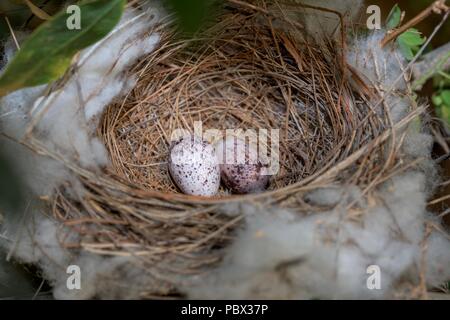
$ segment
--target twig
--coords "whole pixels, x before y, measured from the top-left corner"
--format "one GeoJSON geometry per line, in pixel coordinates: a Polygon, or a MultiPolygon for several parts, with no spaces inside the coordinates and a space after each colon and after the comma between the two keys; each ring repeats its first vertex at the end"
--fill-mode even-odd
{"type": "Polygon", "coordinates": [[[442,218],[450,213],[450,208],[447,209],[439,214],[438,217],[438,218],[442,219],[442,218]]]}
{"type": "Polygon", "coordinates": [[[412,66],[412,70],[415,80],[413,84],[413,90],[420,89],[426,81],[435,75],[436,73],[450,69],[450,42],[438,48],[423,56],[422,61],[412,66]]]}
{"type": "Polygon", "coordinates": [[[20,46],[18,42],[13,29],[7,16],[5,16],[6,24],[7,22],[8,27],[13,39],[18,50],[20,50],[20,46]]]}
{"type": "Polygon", "coordinates": [[[45,281],[43,278],[38,288],[32,298],[32,300],[35,300],[37,298],[41,291],[45,283],[45,281]]]}
{"type": "Polygon", "coordinates": [[[448,12],[450,8],[445,4],[446,0],[438,0],[433,2],[430,6],[420,13],[415,17],[399,28],[386,35],[381,42],[381,47],[383,47],[387,44],[412,27],[416,25],[428,17],[432,13],[440,14],[443,12],[448,12]]]}
{"type": "Polygon", "coordinates": [[[437,199],[435,199],[427,203],[429,204],[426,205],[433,205],[444,201],[448,199],[450,199],[450,195],[447,195],[443,196],[437,199]]]}
{"type": "Polygon", "coordinates": [[[235,0],[227,0],[230,2],[236,5],[249,8],[250,9],[261,12],[265,14],[269,14],[269,10],[268,12],[267,10],[262,8],[243,1],[235,0]]]}
{"type": "Polygon", "coordinates": [[[25,227],[26,218],[27,218],[30,207],[32,200],[28,200],[26,207],[22,216],[20,222],[19,228],[17,232],[17,235],[11,248],[5,260],[9,262],[20,241],[22,237],[23,228],[25,227]]]}
{"type": "Polygon", "coordinates": [[[380,98],[376,104],[375,102],[374,108],[378,107],[384,101],[386,96],[390,94],[395,88],[398,83],[403,79],[405,73],[412,68],[412,67],[423,54],[423,53],[430,43],[431,41],[442,27],[447,20],[450,14],[450,10],[448,10],[442,18],[439,24],[435,27],[433,31],[427,40],[422,46],[419,51],[412,60],[408,64],[404,69],[402,74],[399,75],[391,85],[385,93],[384,96],[380,98]]]}

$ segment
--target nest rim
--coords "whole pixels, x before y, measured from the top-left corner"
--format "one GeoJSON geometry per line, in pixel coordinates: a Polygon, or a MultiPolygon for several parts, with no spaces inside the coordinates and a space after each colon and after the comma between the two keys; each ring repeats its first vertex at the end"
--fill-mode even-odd
{"type": "MultiPolygon", "coordinates": [[[[332,101],[338,101],[334,106],[339,113],[341,139],[335,144],[339,149],[328,162],[312,174],[296,182],[277,189],[255,194],[220,196],[221,198],[192,196],[180,193],[170,193],[142,188],[114,172],[93,172],[49,150],[37,140],[33,140],[32,148],[39,153],[48,155],[62,162],[78,177],[85,189],[85,193],[82,198],[73,198],[64,189],[71,186],[62,186],[52,201],[53,216],[72,232],[82,233],[80,243],[65,243],[63,234],[61,243],[69,248],[81,250],[100,255],[137,257],[139,262],[145,262],[151,272],[160,263],[164,266],[172,261],[183,262],[158,274],[158,280],[172,285],[174,281],[166,273],[205,272],[218,263],[223,256],[223,250],[228,244],[245,217],[238,207],[233,213],[218,212],[223,204],[246,203],[268,205],[274,204],[282,208],[292,209],[300,215],[323,211],[324,208],[307,203],[304,196],[310,191],[344,182],[351,182],[363,187],[365,194],[377,185],[372,182],[376,176],[378,183],[398,169],[393,162],[403,139],[396,140],[394,132],[404,128],[424,110],[418,108],[394,125],[389,123],[389,111],[382,107],[380,114],[373,110],[372,98],[364,90],[351,84],[350,77],[361,78],[345,65],[340,64],[345,46],[338,47],[334,40],[320,45],[321,52],[331,59],[324,62],[337,73],[333,88],[332,101]]],[[[97,133],[100,137],[104,134],[100,126],[97,133]]],[[[238,8],[248,15],[248,9],[238,8]]],[[[251,13],[262,11],[251,9],[251,13]]],[[[161,290],[162,295],[168,292],[161,290]]],[[[153,55],[160,51],[154,50],[153,55]]]]}
{"type": "MultiPolygon", "coordinates": [[[[313,181],[324,173],[326,168],[330,168],[334,164],[339,162],[337,158],[332,155],[325,164],[317,165],[317,167],[321,167],[304,177],[295,181],[278,187],[274,189],[266,190],[260,193],[240,195],[236,194],[223,194],[223,193],[213,197],[194,196],[176,192],[172,190],[157,190],[150,188],[146,188],[141,185],[137,184],[132,179],[122,176],[121,177],[149,196],[155,197],[171,201],[177,201],[189,203],[217,204],[231,201],[254,200],[267,199],[279,195],[287,194],[295,192],[298,188],[306,185],[313,181]]],[[[332,122],[337,119],[336,123],[327,124],[329,130],[334,130],[334,134],[340,131],[340,135],[345,135],[345,131],[350,131],[358,125],[354,123],[345,123],[344,118],[348,116],[352,117],[356,116],[350,111],[344,109],[349,107],[343,104],[342,101],[345,97],[353,102],[350,103],[354,105],[357,98],[353,96],[354,92],[354,87],[339,86],[344,83],[337,79],[332,79],[334,82],[333,92],[329,95],[335,95],[335,97],[327,97],[334,110],[336,119],[331,119],[332,122]],[[341,97],[340,90],[345,92],[341,97]],[[340,127],[336,129],[335,125],[340,127]]],[[[181,47],[183,49],[190,46],[194,42],[204,42],[205,39],[215,41],[212,36],[199,39],[178,40],[175,33],[169,32],[162,36],[161,45],[142,62],[139,63],[140,68],[135,66],[132,72],[139,75],[138,84],[143,79],[142,75],[150,69],[149,64],[157,65],[161,63],[171,66],[173,61],[169,60],[174,56],[178,59],[176,55],[169,54],[166,60],[157,58],[158,55],[165,54],[165,50],[170,51],[172,46],[177,50],[181,47]]],[[[301,63],[305,69],[306,65],[305,62],[300,60],[298,48],[294,43],[294,36],[291,35],[279,30],[275,30],[271,25],[265,25],[266,31],[273,33],[273,43],[270,45],[281,47],[282,45],[284,50],[282,59],[291,61],[284,61],[284,63],[290,63],[292,68],[301,68],[301,63]]],[[[110,110],[116,108],[122,109],[126,103],[127,99],[132,96],[131,100],[138,106],[140,106],[140,101],[145,100],[146,96],[144,95],[138,96],[134,91],[118,103],[111,104],[105,112],[102,127],[100,133],[103,137],[106,145],[111,146],[110,139],[113,134],[108,126],[111,126],[112,120],[105,120],[110,110]]],[[[332,71],[339,72],[342,66],[340,65],[342,52],[339,49],[335,51],[336,59],[330,62],[324,61],[326,62],[321,61],[317,64],[325,64],[323,70],[318,69],[308,70],[314,77],[314,73],[321,74],[328,72],[331,64],[339,66],[332,71]]],[[[330,47],[331,43],[325,45],[321,48],[314,44],[313,49],[309,48],[310,58],[312,54],[317,54],[316,48],[323,49],[323,54],[332,52],[330,47]]],[[[245,21],[248,19],[249,10],[240,8],[244,11],[238,11],[236,15],[241,15],[245,21]]],[[[348,141],[341,140],[335,141],[334,140],[332,145],[333,149],[339,144],[343,147],[348,141]]],[[[322,85],[322,89],[326,90],[330,90],[330,83],[326,82],[330,79],[326,79],[322,85]]],[[[200,59],[196,61],[193,55],[187,57],[187,61],[193,60],[199,64],[205,62],[200,59]]],[[[260,18],[261,12],[255,10],[253,11],[254,17],[260,18]]],[[[236,27],[236,21],[230,21],[225,19],[232,27],[236,27]]],[[[119,117],[114,111],[111,117],[116,120],[116,124],[119,117]]],[[[317,102],[317,88],[313,88],[313,93],[317,102]]],[[[108,150],[111,157],[115,152],[110,146],[108,150]]],[[[133,110],[133,108],[127,108],[125,114],[133,110]]],[[[236,18],[233,13],[228,13],[231,17],[236,18]]],[[[317,117],[324,117],[323,113],[317,115],[317,117]]],[[[306,42],[307,47],[311,46],[310,42],[306,42]]],[[[288,75],[292,75],[292,70],[289,70],[288,75]]],[[[380,122],[379,127],[383,126],[385,124],[380,122]]],[[[113,167],[117,161],[118,160],[113,160],[113,167]]],[[[218,24],[219,26],[224,22],[221,20],[218,24]]],[[[213,28],[216,33],[217,24],[213,28]]],[[[357,95],[362,95],[364,94],[358,91],[357,95]]],[[[307,40],[303,37],[303,41],[309,41],[309,39],[307,40]]],[[[180,81],[185,81],[186,79],[181,78],[180,81]]],[[[234,10],[240,10],[237,6],[234,10]]],[[[204,47],[200,47],[200,51],[204,49],[204,47]]],[[[278,50],[280,54],[282,53],[278,47],[278,50]]],[[[267,51],[264,57],[267,58],[267,51]]],[[[174,81],[171,77],[169,81],[174,81]]],[[[305,70],[296,70],[302,72],[305,70]]],[[[316,86],[315,83],[310,86],[316,86]]],[[[218,62],[222,63],[225,61],[220,61],[218,62]]],[[[177,72],[182,73],[178,69],[177,72]]],[[[300,126],[300,130],[304,129],[300,126]]],[[[330,151],[327,155],[330,156],[330,151]]],[[[321,126],[324,125],[322,121],[321,126]]],[[[230,41],[228,38],[226,41],[230,41]]],[[[221,40],[219,36],[219,41],[221,40]]],[[[305,51],[300,52],[304,53],[305,51]]]]}

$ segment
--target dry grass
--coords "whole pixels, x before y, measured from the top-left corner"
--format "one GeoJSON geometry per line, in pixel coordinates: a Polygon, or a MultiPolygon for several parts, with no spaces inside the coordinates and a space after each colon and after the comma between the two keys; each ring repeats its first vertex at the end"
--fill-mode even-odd
{"type": "Polygon", "coordinates": [[[221,209],[222,204],[237,204],[243,201],[288,207],[299,214],[320,210],[305,202],[304,193],[339,181],[358,184],[367,192],[400,169],[396,161],[401,139],[394,139],[393,132],[406,126],[417,114],[418,110],[392,127],[385,111],[374,112],[366,95],[373,95],[357,74],[342,63],[344,38],[338,44],[331,41],[319,44],[301,34],[297,26],[286,19],[281,9],[243,6],[233,4],[224,12],[217,23],[194,40],[182,40],[173,33],[165,33],[158,49],[134,66],[129,72],[139,78],[137,84],[124,99],[109,106],[99,129],[111,156],[112,164],[102,176],[70,164],[66,164],[77,173],[85,188],[84,198],[74,202],[62,187],[54,202],[54,215],[83,237],[81,243],[64,243],[68,247],[106,255],[137,256],[136,261],[162,285],[149,294],[168,294],[175,278],[169,275],[201,273],[221,259],[223,247],[227,245],[242,218],[237,205],[234,217],[226,216],[221,209]],[[193,123],[201,119],[204,128],[280,129],[280,172],[272,178],[269,190],[261,194],[243,195],[228,195],[224,189],[218,197],[204,198],[181,194],[171,181],[166,165],[170,133],[176,128],[193,129],[193,123]],[[284,25],[282,30],[275,25],[284,25]]]}
{"type": "Polygon", "coordinates": [[[111,155],[114,173],[144,189],[174,193],[178,192],[168,173],[167,162],[171,133],[178,128],[193,130],[195,121],[201,121],[204,129],[268,129],[280,129],[280,171],[272,180],[269,190],[277,190],[297,182],[346,157],[366,141],[371,139],[384,127],[381,119],[376,116],[366,119],[366,105],[361,97],[350,90],[341,78],[340,52],[327,47],[319,47],[304,39],[294,39],[294,35],[273,28],[273,16],[240,9],[226,13],[218,24],[203,33],[195,40],[176,40],[173,34],[166,34],[159,48],[130,71],[140,77],[138,83],[127,98],[109,107],[103,121],[102,134],[111,155]],[[357,132],[352,143],[348,144],[355,129],[357,132]]]}

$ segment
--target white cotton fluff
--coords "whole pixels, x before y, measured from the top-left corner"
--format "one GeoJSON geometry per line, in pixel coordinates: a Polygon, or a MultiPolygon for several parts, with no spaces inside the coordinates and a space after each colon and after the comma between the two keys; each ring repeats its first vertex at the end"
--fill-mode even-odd
{"type": "MultiPolygon", "coordinates": [[[[371,203],[357,186],[337,185],[309,193],[306,200],[323,207],[323,211],[300,216],[285,209],[253,204],[226,204],[220,210],[230,216],[245,214],[245,224],[230,247],[226,249],[225,260],[206,276],[185,278],[181,289],[191,298],[276,298],[320,298],[393,298],[402,280],[417,285],[423,251],[422,241],[425,236],[425,223],[430,220],[425,207],[429,186],[436,177],[436,168],[430,160],[431,141],[429,136],[416,130],[408,130],[402,151],[407,159],[425,158],[416,168],[385,182],[376,193],[376,202],[371,203]],[[371,265],[379,265],[381,272],[381,290],[367,289],[367,268],[371,265]],[[356,219],[348,219],[354,212],[346,212],[347,204],[355,202],[364,213],[356,219]]],[[[135,79],[123,78],[122,73],[125,67],[153,48],[158,39],[157,35],[149,34],[140,41],[132,36],[138,32],[150,29],[154,22],[137,18],[133,34],[128,27],[121,30],[120,26],[101,44],[83,51],[79,59],[87,61],[61,91],[52,93],[52,99],[46,99],[32,105],[42,93],[43,88],[24,89],[0,100],[0,126],[2,131],[19,140],[23,135],[25,125],[45,108],[49,108],[37,127],[37,134],[51,150],[70,160],[76,159],[81,166],[94,170],[108,163],[104,147],[95,136],[94,129],[106,103],[123,94],[133,85],[135,79]],[[98,53],[102,51],[119,59],[115,64],[98,53]],[[87,108],[78,109],[80,96],[87,108]]],[[[119,298],[139,298],[142,290],[150,288],[161,275],[148,274],[136,264],[140,260],[133,257],[109,258],[85,252],[67,251],[58,244],[67,231],[60,224],[43,214],[48,208],[34,196],[48,194],[61,183],[79,184],[58,161],[37,156],[15,143],[6,139],[11,152],[26,174],[30,195],[19,212],[7,212],[0,232],[7,240],[0,238],[0,245],[18,261],[37,265],[42,271],[42,275],[52,284],[54,297],[60,299],[119,298]],[[82,274],[81,290],[68,290],[66,267],[71,264],[80,266],[82,274]]],[[[356,51],[351,50],[347,55],[348,63],[385,91],[400,74],[402,61],[396,52],[377,48],[382,33],[375,33],[368,37],[355,39],[356,51]],[[370,62],[375,51],[377,63],[370,62]]],[[[436,286],[449,279],[450,249],[448,234],[434,230],[428,238],[425,260],[426,281],[429,286],[436,286]]],[[[407,88],[402,80],[386,98],[395,123],[410,109],[410,102],[397,95],[407,88]]],[[[312,29],[324,24],[323,20],[309,19],[308,26],[312,29]]],[[[354,1],[335,1],[332,5],[336,7],[347,6],[354,1]]],[[[67,239],[74,242],[78,240],[76,234],[69,234],[67,239]]],[[[128,12],[122,23],[135,15],[128,12]]],[[[74,195],[83,196],[82,189],[74,195]]],[[[307,2],[318,6],[322,2],[307,2]]],[[[335,20],[327,32],[334,28],[335,20]]]]}
{"type": "MultiPolygon", "coordinates": [[[[237,238],[227,254],[221,267],[209,275],[206,279],[202,278],[196,286],[185,287],[191,298],[282,299],[347,299],[384,298],[393,297],[398,281],[406,277],[417,285],[418,275],[416,267],[420,260],[421,252],[421,242],[424,236],[425,209],[426,199],[422,189],[424,179],[423,174],[413,172],[395,178],[385,184],[380,192],[384,205],[369,207],[367,212],[357,221],[348,218],[343,206],[338,205],[334,210],[316,214],[306,217],[297,217],[285,210],[274,208],[269,209],[241,206],[241,213],[246,216],[246,228],[240,231],[237,238]],[[367,266],[378,265],[381,271],[381,290],[369,290],[367,286],[367,266]]],[[[442,237],[437,240],[432,237],[428,262],[430,278],[434,285],[445,280],[449,270],[444,265],[448,260],[450,249],[442,237]],[[440,251],[440,258],[431,254],[436,255],[440,251]]],[[[339,204],[344,205],[352,201],[351,197],[343,196],[339,204]]]]}
{"type": "MultiPolygon", "coordinates": [[[[28,213],[26,218],[20,225],[6,226],[7,231],[4,235],[12,240],[8,244],[3,246],[7,249],[6,253],[12,252],[14,259],[22,263],[35,265],[40,269],[41,275],[53,288],[53,298],[58,299],[134,299],[139,298],[141,293],[154,286],[156,281],[141,267],[137,266],[135,257],[110,257],[84,252],[77,254],[61,246],[62,240],[71,243],[78,243],[78,235],[67,231],[57,222],[43,215],[44,208],[33,207],[28,213]],[[78,266],[80,270],[81,290],[70,290],[67,286],[67,279],[71,275],[67,273],[69,266],[78,266]]],[[[27,295],[32,288],[28,288],[27,295]]]]}
{"type": "Polygon", "coordinates": [[[359,71],[361,75],[366,77],[374,84],[379,85],[381,90],[385,90],[392,86],[396,89],[406,90],[406,83],[403,79],[395,83],[404,70],[402,70],[406,65],[406,61],[400,51],[395,49],[388,45],[384,48],[381,48],[380,44],[386,34],[386,30],[373,30],[370,35],[361,36],[357,35],[352,39],[352,43],[347,49],[347,62],[359,71]]]}
{"type": "MultiPolygon", "coordinates": [[[[150,33],[156,19],[156,13],[149,12],[145,14],[138,12],[125,12],[120,25],[98,44],[81,52],[79,70],[62,88],[46,97],[38,97],[44,92],[45,86],[23,89],[12,93],[0,100],[0,131],[15,140],[22,141],[25,133],[31,123],[37,119],[37,123],[33,135],[42,141],[49,150],[70,161],[76,161],[83,167],[95,170],[110,163],[104,145],[96,136],[95,129],[98,124],[100,115],[104,109],[115,97],[131,88],[136,80],[122,74],[127,67],[143,55],[153,50],[159,40],[159,35],[150,33]],[[138,39],[145,34],[143,40],[138,39]]],[[[54,187],[62,181],[69,179],[67,171],[63,165],[55,161],[39,156],[20,145],[7,139],[0,138],[8,153],[14,156],[14,161],[19,163],[22,173],[31,189],[38,195],[48,195],[54,187]]],[[[9,41],[5,50],[5,59],[9,60],[15,51],[13,42],[9,41]]]]}
{"type": "Polygon", "coordinates": [[[68,160],[78,160],[81,166],[93,168],[106,165],[108,161],[107,152],[103,145],[95,136],[95,129],[98,125],[100,116],[107,105],[120,94],[129,91],[136,82],[136,79],[123,76],[124,70],[141,56],[150,52],[154,49],[159,40],[159,34],[149,34],[149,27],[156,19],[150,19],[147,15],[140,18],[134,23],[126,23],[136,17],[134,12],[127,12],[122,19],[122,24],[128,25],[124,28],[119,26],[99,44],[83,51],[76,66],[78,70],[62,88],[44,99],[37,99],[32,109],[33,114],[38,118],[42,112],[42,118],[39,122],[37,129],[42,138],[47,140],[54,151],[72,156],[68,160]],[[144,36],[144,41],[140,38],[144,36]]]}
{"type": "MultiPolygon", "coordinates": [[[[450,237],[447,231],[433,231],[426,242],[425,270],[421,269],[426,225],[430,220],[426,207],[427,199],[438,181],[436,166],[431,159],[432,137],[420,131],[417,125],[411,125],[408,129],[398,133],[406,134],[401,151],[406,161],[422,159],[414,168],[385,182],[377,191],[375,203],[367,203],[361,190],[356,186],[337,186],[316,190],[306,196],[306,201],[324,207],[324,211],[305,216],[296,216],[283,209],[255,207],[251,204],[238,206],[226,205],[222,212],[231,215],[244,214],[247,226],[241,230],[220,267],[210,273],[208,277],[199,281],[196,285],[186,286],[185,290],[191,298],[230,298],[245,299],[270,298],[274,299],[393,298],[402,290],[402,283],[418,285],[421,272],[426,272],[427,285],[431,288],[450,280],[450,237]],[[369,290],[367,284],[368,277],[367,266],[378,265],[381,272],[381,290],[369,290]],[[356,203],[362,212],[356,219],[349,219],[356,212],[347,212],[345,208],[349,202],[356,203]]],[[[376,105],[380,114],[386,106],[394,124],[409,113],[411,103],[407,97],[407,84],[402,75],[406,63],[398,51],[391,48],[381,49],[379,44],[383,36],[383,32],[375,32],[368,36],[354,39],[347,54],[347,62],[351,65],[385,96],[386,103],[376,105]]]]}
{"type": "Polygon", "coordinates": [[[450,280],[450,238],[448,230],[444,230],[437,232],[433,232],[430,236],[427,242],[427,247],[425,253],[426,254],[425,259],[428,262],[426,266],[426,277],[427,283],[433,286],[437,286],[442,285],[443,279],[450,280]]]}
{"type": "Polygon", "coordinates": [[[19,143],[24,138],[27,127],[31,120],[28,111],[34,100],[42,93],[43,87],[41,87],[23,89],[15,92],[3,98],[0,103],[0,123],[1,133],[6,134],[7,137],[0,135],[0,143],[2,152],[10,157],[20,172],[22,180],[33,194],[41,196],[49,195],[53,190],[61,181],[69,179],[69,174],[62,164],[47,158],[38,155],[19,143]]]}
{"type": "MultiPolygon", "coordinates": [[[[28,190],[23,208],[17,212],[4,212],[4,221],[0,226],[0,247],[12,258],[22,263],[34,264],[40,268],[43,276],[54,286],[54,296],[59,299],[70,298],[118,297],[137,298],[139,286],[123,291],[123,283],[138,283],[151,286],[149,278],[142,271],[131,266],[130,262],[131,258],[115,259],[98,256],[85,253],[78,255],[63,248],[59,236],[68,232],[65,228],[44,214],[49,209],[38,197],[51,195],[59,185],[66,184],[74,197],[83,197],[83,187],[60,160],[64,160],[76,163],[80,166],[95,171],[108,164],[109,160],[105,147],[95,134],[102,113],[107,105],[117,97],[126,94],[135,83],[137,79],[126,74],[127,68],[155,48],[160,38],[152,29],[160,20],[162,13],[155,6],[144,11],[133,9],[127,10],[118,26],[100,42],[82,51],[77,62],[74,74],[60,89],[43,98],[45,86],[23,89],[10,94],[0,100],[0,143],[20,171],[28,190]],[[53,153],[57,160],[38,155],[20,144],[28,127],[36,120],[33,134],[49,152],[53,153]],[[76,295],[66,287],[67,274],[66,269],[69,264],[76,264],[80,267],[87,281],[83,283],[84,290],[78,291],[76,295]],[[121,286],[108,286],[108,277],[113,274],[119,274],[116,281],[123,281],[121,286]]],[[[7,46],[6,61],[10,59],[13,46],[7,46]]],[[[71,234],[66,240],[77,242],[77,235],[71,234]]]]}
{"type": "Polygon", "coordinates": [[[381,48],[380,44],[386,33],[385,30],[374,31],[368,36],[356,36],[348,47],[347,58],[347,62],[354,68],[359,71],[359,75],[365,79],[368,85],[374,87],[384,99],[384,102],[379,100],[373,101],[380,113],[385,110],[385,106],[389,106],[388,110],[393,122],[397,122],[405,116],[410,109],[411,102],[407,95],[407,84],[406,80],[408,73],[402,76],[407,64],[401,52],[388,45],[386,48],[381,48]]]}

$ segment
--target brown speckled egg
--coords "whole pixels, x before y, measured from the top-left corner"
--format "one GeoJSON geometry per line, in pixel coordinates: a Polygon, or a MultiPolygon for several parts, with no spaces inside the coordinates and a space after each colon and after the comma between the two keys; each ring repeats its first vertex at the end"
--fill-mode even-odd
{"type": "Polygon", "coordinates": [[[262,164],[258,159],[257,145],[252,145],[237,137],[228,137],[218,142],[215,146],[220,164],[221,177],[223,182],[233,193],[240,194],[256,193],[264,191],[268,186],[270,180],[270,176],[265,174],[267,166],[262,164]]]}
{"type": "Polygon", "coordinates": [[[169,167],[169,171],[175,183],[183,193],[190,195],[205,196],[213,196],[217,194],[220,184],[220,168],[216,153],[212,145],[195,136],[187,136],[176,141],[170,146],[169,167]]]}

